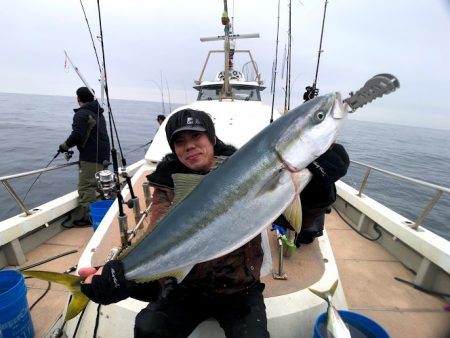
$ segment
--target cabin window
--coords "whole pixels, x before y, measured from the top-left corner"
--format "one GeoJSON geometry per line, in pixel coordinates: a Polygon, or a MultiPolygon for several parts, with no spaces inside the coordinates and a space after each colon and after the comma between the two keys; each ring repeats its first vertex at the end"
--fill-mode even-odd
{"type": "MultiPolygon", "coordinates": [[[[255,87],[233,86],[232,87],[233,100],[248,101],[261,101],[259,89],[255,87]]],[[[219,100],[220,95],[221,86],[207,87],[200,87],[197,101],[219,100]]]]}

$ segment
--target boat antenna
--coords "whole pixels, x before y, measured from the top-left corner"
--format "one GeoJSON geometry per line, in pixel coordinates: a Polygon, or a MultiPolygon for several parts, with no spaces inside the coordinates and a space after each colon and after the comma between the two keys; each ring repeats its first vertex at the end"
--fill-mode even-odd
{"type": "Polygon", "coordinates": [[[285,98],[284,113],[288,112],[290,108],[290,100],[291,82],[290,84],[291,78],[291,43],[292,39],[291,30],[292,26],[291,25],[291,19],[292,17],[291,12],[292,6],[291,0],[289,1],[288,32],[288,44],[287,48],[286,67],[286,77],[285,94],[285,98]]]}
{"type": "Polygon", "coordinates": [[[276,42],[275,57],[272,75],[272,101],[271,112],[270,123],[274,122],[273,121],[274,107],[276,88],[277,69],[278,59],[278,54],[279,34],[280,13],[280,0],[278,0],[278,6],[277,27],[276,42]]]}
{"type": "Polygon", "coordinates": [[[313,98],[318,95],[319,91],[317,87],[317,81],[319,68],[321,53],[323,52],[322,47],[323,36],[327,5],[329,0],[325,0],[324,6],[324,10],[322,23],[320,40],[318,54],[317,62],[314,81],[312,86],[308,86],[305,88],[306,90],[302,98],[306,101],[313,98]]]}

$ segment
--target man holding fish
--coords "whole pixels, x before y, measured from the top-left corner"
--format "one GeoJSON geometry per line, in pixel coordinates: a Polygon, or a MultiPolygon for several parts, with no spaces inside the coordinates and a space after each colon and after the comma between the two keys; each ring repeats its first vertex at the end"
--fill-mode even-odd
{"type": "MultiPolygon", "coordinates": [[[[257,234],[244,244],[225,254],[193,265],[181,274],[170,273],[157,275],[150,279],[142,278],[126,279],[127,258],[111,261],[97,271],[92,268],[79,269],[79,275],[85,279],[80,289],[92,300],[101,304],[110,304],[130,297],[152,302],[137,315],[135,325],[135,337],[186,337],[205,319],[214,317],[224,330],[227,337],[269,337],[263,294],[264,284],[260,282],[260,271],[264,255],[261,245],[261,235],[257,234]]],[[[187,195],[196,186],[203,176],[211,172],[236,151],[233,146],[227,145],[217,138],[212,120],[205,112],[188,109],[184,109],[172,115],[166,126],[166,134],[172,153],[165,156],[152,174],[148,175],[148,180],[154,189],[150,223],[159,226],[158,222],[187,195]]],[[[307,167],[314,175],[301,197],[310,203],[303,203],[303,213],[311,216],[304,218],[303,227],[307,231],[317,217],[323,216],[324,211],[335,199],[334,182],[345,174],[349,164],[347,153],[341,145],[333,144],[328,150],[307,167]]],[[[290,226],[288,217],[281,216],[278,220],[283,226],[290,226]]],[[[316,234],[307,233],[303,230],[303,238],[309,236],[311,242],[316,234]]],[[[262,191],[273,189],[274,182],[269,182],[269,186],[265,185],[262,191]]],[[[212,235],[209,241],[219,241],[223,240],[212,235]]],[[[198,200],[197,208],[201,210],[205,206],[198,200]]],[[[173,233],[173,237],[180,235],[179,241],[183,241],[181,234],[173,233]]],[[[234,231],[230,228],[224,228],[223,232],[234,231]]],[[[242,225],[246,224],[244,219],[242,225]]]]}

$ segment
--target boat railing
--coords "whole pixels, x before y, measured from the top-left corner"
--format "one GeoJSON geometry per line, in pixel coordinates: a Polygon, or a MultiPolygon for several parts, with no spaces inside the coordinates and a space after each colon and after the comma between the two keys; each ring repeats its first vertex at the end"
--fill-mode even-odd
{"type": "MultiPolygon", "coordinates": [[[[257,83],[261,86],[262,82],[256,63],[250,51],[251,50],[235,50],[234,53],[237,54],[239,53],[248,54],[252,66],[255,73],[257,83]]],[[[224,50],[210,50],[205,61],[200,75],[198,80],[194,80],[196,85],[200,85],[201,84],[203,80],[203,76],[208,63],[211,55],[217,53],[221,54],[225,53],[224,50]]]]}
{"type": "Polygon", "coordinates": [[[79,164],[77,160],[76,162],[72,162],[60,165],[30,171],[12,175],[0,177],[0,181],[15,201],[20,208],[24,211],[27,216],[31,215],[32,213],[26,206],[24,202],[18,195],[11,186],[8,181],[19,178],[33,175],[37,174],[41,174],[49,171],[56,170],[79,164]]]}
{"type": "Polygon", "coordinates": [[[424,187],[430,188],[434,190],[434,195],[429,203],[426,205],[421,214],[415,222],[415,223],[408,225],[413,229],[417,230],[423,223],[425,219],[438,201],[444,192],[450,195],[450,189],[442,186],[431,183],[425,181],[412,178],[382,169],[363,163],[356,161],[351,160],[351,164],[352,163],[365,167],[366,171],[362,181],[359,187],[357,196],[361,197],[365,189],[368,182],[369,176],[372,171],[375,171],[394,178],[402,180],[424,187]]]}

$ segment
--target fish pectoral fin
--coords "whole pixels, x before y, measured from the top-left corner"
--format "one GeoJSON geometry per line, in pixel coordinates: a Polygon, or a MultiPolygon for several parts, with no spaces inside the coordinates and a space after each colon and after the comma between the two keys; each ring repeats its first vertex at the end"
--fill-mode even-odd
{"type": "Polygon", "coordinates": [[[274,191],[277,187],[283,174],[284,169],[281,168],[277,170],[277,171],[261,188],[256,194],[256,198],[263,195],[268,192],[274,191]]]}
{"type": "Polygon", "coordinates": [[[191,174],[187,174],[175,173],[177,174],[172,174],[172,178],[174,183],[174,198],[173,205],[177,205],[197,186],[204,177],[204,175],[191,174]]]}
{"type": "Polygon", "coordinates": [[[72,295],[70,303],[69,303],[65,317],[66,320],[69,320],[73,318],[84,309],[89,301],[89,298],[81,292],[80,282],[81,278],[78,276],[68,274],[53,272],[33,270],[20,271],[23,275],[28,276],[46,281],[60,284],[66,286],[72,295]]]}
{"type": "Polygon", "coordinates": [[[283,213],[283,214],[288,221],[297,233],[299,233],[301,229],[302,221],[302,209],[300,197],[297,193],[294,199],[291,204],[287,207],[283,213]]]}

